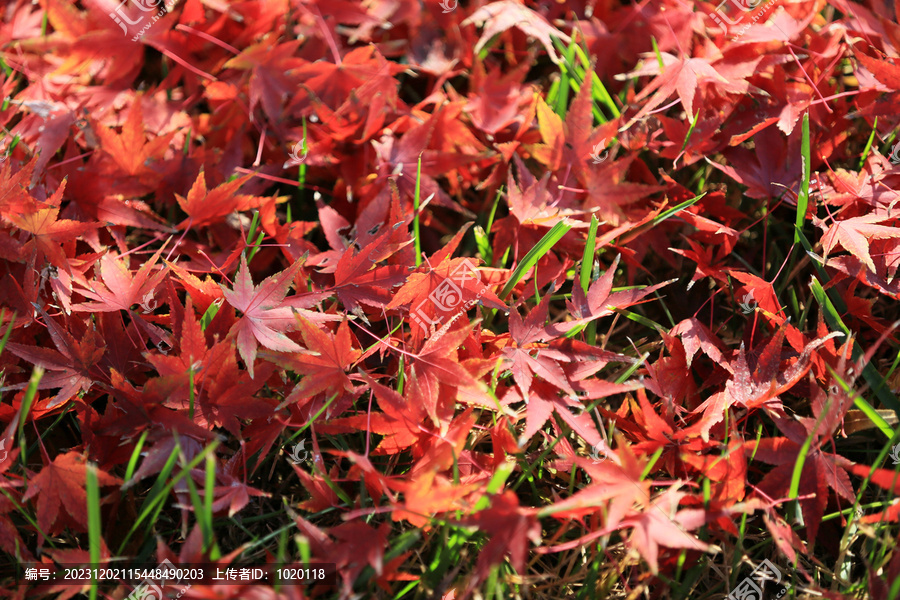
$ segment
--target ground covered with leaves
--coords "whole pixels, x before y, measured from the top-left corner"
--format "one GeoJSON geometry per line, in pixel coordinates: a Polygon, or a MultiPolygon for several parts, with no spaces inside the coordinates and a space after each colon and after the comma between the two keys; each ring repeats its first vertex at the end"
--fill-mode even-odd
{"type": "Polygon", "coordinates": [[[717,5],[666,0],[479,1],[433,0],[9,0],[0,9],[0,432],[0,598],[390,599],[533,598],[897,598],[900,594],[900,551],[895,553],[900,489],[899,390],[900,142],[900,5],[890,0],[734,0],[717,5]],[[57,566],[200,565],[265,568],[265,579],[172,581],[152,575],[76,583],[32,575],[57,566]],[[326,565],[334,581],[286,582],[276,568],[326,565]]]}

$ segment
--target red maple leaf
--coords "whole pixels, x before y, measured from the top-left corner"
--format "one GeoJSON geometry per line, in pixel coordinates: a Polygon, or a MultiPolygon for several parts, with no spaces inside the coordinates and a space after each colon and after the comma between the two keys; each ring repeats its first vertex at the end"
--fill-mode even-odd
{"type": "Polygon", "coordinates": [[[711,547],[687,532],[705,524],[707,520],[707,512],[701,509],[691,509],[677,510],[678,503],[685,494],[672,487],[656,497],[647,507],[640,511],[636,511],[621,521],[621,527],[633,527],[628,544],[642,555],[650,567],[652,573],[656,574],[659,570],[658,561],[659,547],[678,548],[700,551],[705,551],[711,547]]]}
{"type": "Polygon", "coordinates": [[[123,310],[132,312],[132,307],[140,304],[146,296],[159,286],[165,277],[167,269],[162,269],[150,275],[162,252],[164,247],[158,250],[150,259],[142,263],[137,272],[132,273],[126,260],[109,252],[102,256],[95,270],[102,280],[96,280],[88,282],[79,282],[81,287],[75,288],[76,292],[95,301],[73,305],[72,310],[87,312],[109,312],[123,310]]]}
{"type": "Polygon", "coordinates": [[[535,38],[542,44],[551,58],[556,63],[561,63],[552,43],[551,36],[555,37],[567,43],[572,39],[551,25],[541,16],[529,8],[513,0],[501,0],[479,8],[459,25],[463,26],[474,23],[485,26],[481,37],[473,50],[476,55],[494,36],[514,27],[535,38]]]}
{"type": "Polygon", "coordinates": [[[787,325],[779,328],[763,347],[749,356],[742,343],[737,357],[729,367],[734,376],[725,384],[725,391],[716,393],[694,411],[695,413],[704,412],[705,432],[710,427],[724,418],[724,410],[736,404],[751,410],[762,407],[775,416],[784,416],[784,411],[779,396],[792,388],[809,371],[811,364],[810,357],[813,351],[835,337],[842,335],[836,332],[810,342],[792,364],[786,368],[781,367],[783,360],[783,341],[787,325]]]}
{"type": "Polygon", "coordinates": [[[872,271],[876,271],[876,267],[869,253],[869,243],[871,239],[891,239],[900,238],[900,228],[875,224],[891,218],[889,214],[872,214],[840,220],[835,220],[833,224],[828,228],[821,241],[825,259],[838,243],[846,250],[858,258],[872,271]]]}
{"type": "MultiPolygon", "coordinates": [[[[611,460],[599,462],[583,457],[574,457],[574,463],[584,469],[591,479],[590,483],[570,497],[553,503],[540,510],[539,516],[553,515],[557,518],[576,518],[602,511],[606,513],[605,522],[608,528],[616,528],[633,507],[636,502],[648,504],[653,482],[643,477],[643,470],[647,461],[638,458],[627,445],[620,443],[616,452],[605,448],[611,460]]],[[[580,544],[584,539],[565,544],[574,546],[580,544]]],[[[598,532],[592,532],[586,538],[599,537],[598,532]]]]}
{"type": "Polygon", "coordinates": [[[540,375],[543,379],[572,396],[576,395],[558,362],[569,362],[570,357],[541,343],[555,336],[545,330],[545,325],[548,315],[549,298],[553,295],[548,292],[542,299],[540,304],[532,310],[524,320],[515,310],[510,313],[509,334],[512,344],[503,349],[504,365],[510,369],[514,379],[526,401],[530,398],[528,393],[535,375],[540,375]]]}
{"type": "Polygon", "coordinates": [[[623,208],[664,189],[665,187],[625,181],[625,177],[632,164],[637,159],[636,155],[629,155],[621,160],[611,160],[607,161],[597,168],[588,168],[584,169],[585,177],[585,185],[588,191],[584,206],[585,209],[596,208],[599,217],[614,225],[620,225],[624,220],[625,214],[623,208]]]}
{"type": "Polygon", "coordinates": [[[326,425],[316,428],[328,434],[330,428],[349,426],[361,431],[367,431],[383,436],[377,447],[372,451],[376,454],[395,454],[425,438],[430,432],[421,424],[426,414],[423,404],[412,392],[419,392],[419,386],[408,388],[411,393],[405,398],[392,389],[376,382],[366,375],[366,380],[378,401],[381,412],[374,411],[333,420],[326,425]]]}
{"type": "MultiPolygon", "coordinates": [[[[226,507],[228,518],[232,517],[246,506],[252,497],[267,497],[271,495],[247,485],[245,477],[240,477],[239,472],[243,467],[242,462],[247,461],[242,448],[230,458],[223,468],[216,469],[217,485],[213,488],[214,498],[212,505],[213,513],[225,512],[226,507]]],[[[192,472],[192,476],[199,485],[203,484],[206,473],[197,468],[192,472]]]]}
{"type": "Polygon", "coordinates": [[[231,213],[260,208],[266,203],[284,202],[287,197],[271,198],[235,194],[239,188],[252,178],[252,174],[223,183],[211,190],[207,190],[204,172],[201,170],[197,177],[186,198],[176,194],[176,198],[180,206],[188,216],[176,228],[181,229],[188,227],[214,224],[223,220],[231,213]]]}
{"type": "Polygon", "coordinates": [[[5,215],[7,220],[20,229],[29,233],[33,236],[22,248],[23,253],[35,253],[35,264],[42,265],[45,256],[52,265],[71,274],[71,268],[63,248],[63,244],[71,241],[98,227],[100,223],[76,221],[58,218],[60,210],[59,206],[66,183],[64,179],[52,197],[47,200],[47,205],[35,205],[30,203],[22,207],[22,212],[10,212],[5,215]]]}
{"type": "Polygon", "coordinates": [[[413,198],[417,188],[418,165],[421,158],[421,177],[418,177],[418,186],[420,198],[425,199],[431,198],[431,202],[474,218],[473,214],[451,198],[449,194],[440,186],[435,178],[480,159],[460,152],[446,152],[429,148],[438,128],[444,126],[438,110],[425,121],[412,127],[400,137],[390,134],[383,135],[380,140],[372,142],[377,158],[378,180],[385,182],[389,179],[395,179],[401,198],[413,198]]]}
{"type": "Polygon", "coordinates": [[[900,65],[896,64],[896,58],[884,56],[877,58],[871,57],[851,46],[854,54],[859,62],[874,75],[876,79],[887,87],[893,90],[900,90],[900,65]]]}
{"type": "MultiPolygon", "coordinates": [[[[70,525],[87,532],[87,497],[85,487],[88,466],[84,457],[80,453],[72,451],[58,456],[30,480],[28,489],[22,498],[26,501],[37,496],[37,521],[43,533],[51,535],[62,531],[65,525],[70,525]]],[[[98,469],[97,474],[98,483],[102,486],[121,484],[121,480],[98,469]]]]}
{"type": "Polygon", "coordinates": [[[567,301],[568,312],[576,318],[572,321],[563,322],[547,327],[547,332],[555,336],[564,335],[576,327],[613,313],[615,309],[626,308],[639,303],[643,298],[657,290],[671,283],[676,280],[666,281],[639,289],[626,290],[612,293],[612,283],[621,255],[617,255],[612,264],[602,276],[590,285],[587,294],[577,283],[573,287],[571,301],[567,301]]]}
{"type": "Polygon", "coordinates": [[[441,333],[426,340],[419,352],[412,357],[408,371],[409,383],[408,387],[410,395],[420,402],[436,427],[451,420],[455,410],[455,399],[459,389],[477,390],[476,380],[459,361],[459,349],[471,335],[472,327],[468,325],[452,330],[449,323],[442,328],[441,333]]]}
{"type": "Polygon", "coordinates": [[[240,266],[234,282],[234,289],[229,289],[220,284],[225,298],[229,304],[242,313],[241,317],[228,334],[235,337],[238,350],[252,378],[258,343],[271,350],[283,352],[304,352],[303,348],[286,336],[283,332],[296,326],[295,311],[316,322],[341,320],[342,316],[325,314],[305,310],[319,301],[321,294],[314,294],[285,298],[302,261],[297,261],[289,268],[268,278],[254,287],[245,257],[242,253],[240,266]]]}
{"type": "Polygon", "coordinates": [[[807,531],[810,548],[814,545],[818,528],[828,501],[830,488],[851,506],[857,499],[847,472],[854,472],[852,461],[841,456],[824,450],[835,430],[852,404],[850,397],[842,392],[826,394],[811,376],[810,380],[812,417],[799,417],[795,420],[783,417],[775,417],[776,425],[786,437],[762,439],[745,443],[745,455],[775,466],[758,485],[758,489],[774,500],[786,497],[789,491],[798,455],[811,440],[802,468],[798,493],[800,497],[807,496],[799,501],[807,531]]]}
{"type": "MultiPolygon", "coordinates": [[[[583,439],[592,447],[602,443],[602,439],[589,413],[585,412],[583,403],[570,397],[560,399],[558,389],[550,384],[538,381],[533,384],[529,397],[526,415],[526,426],[519,439],[520,445],[524,445],[551,417],[554,412],[583,439]]],[[[596,399],[636,389],[637,384],[616,384],[604,382],[604,386],[596,386],[585,399],[596,399]]]]}
{"type": "Polygon", "coordinates": [[[342,321],[338,328],[337,334],[327,333],[311,322],[298,311],[296,315],[297,326],[309,351],[292,355],[278,355],[264,352],[264,357],[284,368],[303,375],[302,379],[278,407],[279,409],[290,404],[299,403],[301,407],[306,404],[317,394],[325,392],[328,397],[347,391],[352,393],[355,389],[345,371],[359,359],[363,352],[353,347],[353,338],[346,320],[342,321]]]}
{"type": "MultiPolygon", "coordinates": [[[[404,265],[388,265],[377,267],[373,266],[391,255],[396,249],[396,244],[388,244],[394,231],[387,231],[357,252],[350,248],[343,251],[334,271],[334,285],[330,288],[348,310],[353,311],[360,302],[373,307],[384,308],[392,299],[391,289],[404,281],[407,270],[404,265]]],[[[404,245],[412,241],[410,238],[404,245]]]]}
{"type": "Polygon", "coordinates": [[[449,255],[455,250],[468,227],[462,230],[441,250],[437,252],[423,265],[408,277],[406,282],[384,309],[389,310],[409,304],[411,328],[414,340],[421,340],[427,331],[438,329],[463,309],[477,302],[492,308],[506,310],[506,305],[481,280],[481,274],[474,266],[474,259],[464,258],[449,259],[449,255]]]}
{"type": "Polygon", "coordinates": [[[265,36],[260,43],[245,47],[240,54],[224,64],[224,68],[244,70],[250,70],[249,88],[251,113],[259,103],[274,126],[282,121],[282,104],[297,87],[292,75],[293,71],[307,63],[303,59],[293,56],[301,42],[297,40],[276,44],[277,38],[273,36],[265,36]]]}
{"type": "Polygon", "coordinates": [[[728,148],[724,153],[730,165],[712,164],[717,168],[739,183],[747,186],[746,195],[753,198],[770,198],[780,196],[784,191],[783,186],[790,187],[801,179],[800,150],[799,152],[800,131],[787,138],[774,127],[769,127],[757,133],[754,137],[758,144],[753,150],[741,147],[728,148]]]}
{"type": "Polygon", "coordinates": [[[524,574],[529,540],[536,544],[541,542],[541,527],[536,515],[536,509],[522,508],[514,491],[507,490],[492,497],[490,507],[477,512],[463,521],[464,525],[474,525],[487,534],[488,542],[482,549],[475,567],[475,581],[482,581],[487,577],[492,567],[502,562],[507,555],[510,563],[517,573],[524,574]]]}
{"type": "MultiPolygon", "coordinates": [[[[364,87],[372,89],[374,97],[379,92],[384,101],[395,102],[398,84],[394,76],[406,68],[402,65],[386,60],[375,45],[365,45],[353,49],[341,58],[340,65],[322,59],[307,63],[296,69],[295,74],[301,82],[301,90],[291,89],[291,93],[297,94],[287,109],[304,108],[309,105],[311,97],[319,100],[321,104],[334,110],[343,105],[350,96],[364,87]]],[[[375,109],[383,100],[377,98],[372,100],[375,109]]]]}
{"type": "Polygon", "coordinates": [[[133,102],[126,121],[123,125],[121,133],[116,133],[110,128],[98,126],[95,130],[100,142],[100,147],[124,173],[144,181],[159,174],[148,164],[151,159],[160,160],[176,132],[172,132],[148,142],[144,130],[144,118],[141,103],[141,97],[137,96],[133,102]]]}
{"type": "MultiPolygon", "coordinates": [[[[659,75],[635,98],[638,102],[650,96],[641,109],[627,124],[626,128],[647,115],[666,100],[673,92],[677,92],[681,103],[690,120],[694,118],[694,97],[701,84],[710,84],[725,92],[736,94],[762,91],[737,77],[738,73],[730,72],[731,78],[726,78],[713,67],[708,57],[685,57],[679,58],[666,52],[644,54],[645,65],[626,75],[630,77],[646,75],[659,75]],[[658,62],[662,60],[662,68],[658,62]]],[[[746,71],[745,76],[752,75],[752,66],[746,71]]]]}
{"type": "MultiPolygon", "coordinates": [[[[46,408],[53,408],[65,402],[78,393],[90,390],[97,373],[91,373],[105,352],[105,345],[102,338],[94,327],[90,327],[76,339],[67,329],[60,326],[44,310],[39,311],[57,350],[39,346],[28,346],[10,342],[6,347],[14,354],[34,364],[48,369],[50,373],[43,375],[37,389],[49,389],[60,388],[58,394],[48,402],[46,408]]],[[[10,387],[17,388],[25,388],[25,383],[10,387]]]]}
{"type": "Polygon", "coordinates": [[[350,597],[353,585],[365,567],[370,566],[379,577],[383,572],[383,562],[385,551],[388,545],[389,522],[385,522],[377,529],[359,520],[347,522],[330,529],[327,533],[298,515],[295,520],[300,531],[306,536],[315,555],[335,564],[339,575],[342,581],[343,595],[350,597]]]}

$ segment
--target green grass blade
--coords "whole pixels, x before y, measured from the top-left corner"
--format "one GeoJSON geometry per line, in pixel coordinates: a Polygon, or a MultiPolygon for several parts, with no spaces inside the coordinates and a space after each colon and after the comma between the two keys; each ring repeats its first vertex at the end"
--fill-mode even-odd
{"type": "Polygon", "coordinates": [[[884,142],[882,147],[883,149],[881,153],[885,156],[890,156],[893,152],[893,145],[897,135],[897,131],[892,131],[888,137],[884,142]]]}
{"type": "Polygon", "coordinates": [[[874,394],[877,394],[883,386],[891,377],[897,368],[900,364],[900,352],[899,350],[889,370],[884,376],[883,380],[883,384],[873,391],[874,394]]]}
{"type": "Polygon", "coordinates": [[[7,156],[11,156],[14,150],[18,144],[20,142],[21,138],[19,134],[15,134],[6,151],[7,156]]]}
{"type": "MultiPolygon", "coordinates": [[[[305,190],[305,184],[307,167],[304,161],[299,165],[298,174],[298,190],[305,190]]],[[[303,136],[301,142],[301,150],[302,156],[306,157],[308,153],[307,138],[307,122],[305,116],[302,119],[303,136]]]]}
{"type": "Polygon", "coordinates": [[[422,157],[420,153],[418,158],[417,167],[417,171],[413,207],[413,231],[415,250],[416,263],[417,268],[421,263],[421,248],[420,229],[419,212],[421,184],[421,173],[422,157]]]}
{"type": "Polygon", "coordinates": [[[292,442],[297,437],[314,423],[330,406],[337,398],[341,393],[334,393],[323,405],[309,420],[309,421],[299,428],[291,437],[288,443],[292,442]]]}
{"type": "MultiPolygon", "coordinates": [[[[88,462],[86,472],[86,487],[89,551],[91,567],[98,567],[100,562],[101,554],[101,524],[100,501],[99,483],[95,464],[88,462]]],[[[91,579],[90,600],[96,600],[98,590],[97,585],[96,572],[91,568],[91,579]]]]}
{"type": "Polygon", "coordinates": [[[203,508],[203,501],[200,496],[195,483],[191,477],[187,477],[186,482],[195,516],[197,522],[200,526],[203,537],[203,552],[208,551],[212,544],[212,534],[211,525],[203,508]]]}
{"type": "Polygon", "coordinates": [[[510,279],[501,291],[500,298],[505,299],[511,293],[515,286],[537,263],[563,236],[571,230],[572,226],[564,221],[560,221],[526,254],[514,270],[510,279]]]}
{"type": "Polygon", "coordinates": [[[624,309],[617,309],[615,311],[631,320],[641,324],[655,331],[667,331],[667,328],[662,326],[661,324],[637,313],[624,309]]]}
{"type": "Polygon", "coordinates": [[[681,203],[661,213],[652,220],[652,225],[655,226],[685,209],[695,204],[706,195],[706,191],[694,197],[681,203]]]}
{"type": "Polygon", "coordinates": [[[599,222],[595,214],[591,218],[591,223],[582,259],[580,274],[580,282],[582,289],[586,295],[590,283],[591,275],[594,260],[596,241],[596,236],[599,222]]]}
{"type": "Polygon", "coordinates": [[[559,55],[561,56],[563,65],[568,73],[574,72],[574,61],[569,59],[569,51],[572,46],[566,47],[560,39],[554,36],[550,36],[551,40],[559,55]]]}
{"type": "Polygon", "coordinates": [[[35,366],[24,395],[20,410],[18,429],[18,435],[20,447],[20,456],[23,467],[27,465],[27,450],[25,436],[24,426],[34,400],[37,394],[39,384],[45,371],[43,367],[39,366],[35,366]]]}
{"type": "MultiPolygon", "coordinates": [[[[10,319],[9,324],[3,336],[0,340],[0,353],[1,355],[12,332],[14,323],[16,317],[16,313],[12,312],[10,319]]],[[[0,324],[4,323],[4,319],[6,314],[6,309],[0,309],[0,324]]]]}
{"type": "Polygon", "coordinates": [[[255,241],[250,248],[247,259],[248,264],[252,261],[255,256],[255,254],[259,251],[261,243],[265,236],[265,232],[261,231],[255,241]]]}
{"type": "MultiPolygon", "coordinates": [[[[617,120],[622,114],[608,91],[592,68],[588,59],[586,47],[582,48],[579,44],[575,46],[576,53],[581,61],[582,65],[586,71],[590,71],[592,76],[592,91],[596,100],[605,106],[617,120]]],[[[599,122],[606,123],[605,118],[599,122]]]]}
{"type": "Polygon", "coordinates": [[[830,403],[830,398],[825,409],[821,413],[814,426],[804,441],[799,450],[796,458],[789,486],[788,497],[790,502],[787,508],[788,520],[799,523],[803,521],[798,499],[800,482],[803,469],[811,447],[813,438],[821,420],[827,413],[830,403]]]}
{"type": "Polygon", "coordinates": [[[200,323],[202,332],[203,330],[204,332],[212,320],[213,320],[217,313],[222,303],[222,302],[217,300],[211,304],[204,313],[201,319],[200,323]]]}
{"type": "Polygon", "coordinates": [[[641,474],[640,479],[642,481],[648,477],[652,471],[662,454],[665,449],[664,447],[659,447],[650,458],[647,464],[641,474]]]}
{"type": "Polygon", "coordinates": [[[128,463],[124,479],[124,482],[128,482],[133,476],[140,454],[149,432],[146,428],[142,433],[136,444],[128,463]]]}
{"type": "Polygon", "coordinates": [[[259,211],[255,210],[250,224],[245,242],[248,246],[252,245],[252,241],[256,233],[257,228],[259,224],[259,211]]]}
{"type": "MultiPolygon", "coordinates": [[[[862,373],[864,379],[874,391],[873,395],[887,408],[892,409],[900,418],[900,402],[891,391],[889,386],[885,385],[884,379],[873,365],[866,363],[862,373]]],[[[829,296],[814,276],[810,285],[814,296],[822,308],[826,321],[833,330],[840,331],[849,336],[851,333],[849,329],[843,322],[837,309],[829,296]]],[[[865,354],[857,342],[854,342],[852,354],[854,360],[858,360],[865,354]]],[[[875,409],[870,406],[864,412],[869,413],[875,409]]],[[[861,397],[860,402],[866,402],[861,397]]]]}
{"type": "Polygon", "coordinates": [[[637,369],[641,367],[650,355],[650,353],[648,352],[642,355],[639,360],[635,362],[615,380],[615,384],[621,384],[626,382],[637,369]]]}
{"type": "Polygon", "coordinates": [[[651,42],[654,53],[657,59],[659,68],[661,74],[665,69],[665,65],[659,49],[657,41],[655,36],[651,36],[651,42]]]}
{"type": "Polygon", "coordinates": [[[486,233],[490,234],[495,217],[496,211],[498,206],[504,190],[502,185],[498,190],[490,213],[485,227],[486,233]]]}
{"type": "Polygon", "coordinates": [[[873,144],[877,129],[878,121],[877,115],[874,120],[873,127],[859,162],[858,169],[861,171],[871,150],[873,144]]]}
{"type": "Polygon", "coordinates": [[[804,116],[802,127],[801,155],[802,159],[802,180],[800,192],[797,201],[797,209],[794,240],[795,245],[800,242],[800,237],[806,218],[809,200],[809,192],[811,172],[811,159],[809,117],[808,111],[804,116]]]}
{"type": "Polygon", "coordinates": [[[483,240],[479,239],[479,228],[476,227],[476,241],[482,258],[487,266],[493,266],[494,259],[493,254],[493,250],[489,242],[489,239],[498,205],[503,193],[503,185],[498,190],[490,212],[486,221],[484,229],[480,230],[483,235],[483,240]],[[482,248],[482,242],[484,245],[482,248]]]}
{"type": "Polygon", "coordinates": [[[210,544],[206,547],[210,548],[215,542],[213,535],[213,501],[215,496],[216,464],[215,457],[211,454],[206,454],[205,469],[204,504],[203,508],[204,512],[204,517],[208,524],[210,539],[210,544]]]}
{"type": "MultiPolygon", "coordinates": [[[[557,103],[559,94],[559,90],[561,86],[561,79],[557,79],[552,82],[546,96],[546,100],[549,105],[553,106],[557,103]]],[[[567,87],[567,79],[565,84],[567,87]]],[[[558,107],[554,109],[558,111],[558,107]]]]}
{"type": "Polygon", "coordinates": [[[894,438],[895,432],[878,411],[873,408],[870,404],[851,388],[827,363],[826,367],[832,375],[835,380],[845,393],[852,396],[854,401],[854,405],[863,412],[878,429],[889,439],[894,438]]]}
{"type": "MultiPolygon", "coordinates": [[[[204,459],[207,454],[215,451],[219,444],[218,440],[214,440],[210,445],[206,447],[185,465],[177,475],[162,486],[161,486],[155,494],[153,489],[143,505],[138,517],[121,543],[117,554],[122,554],[128,542],[141,524],[152,515],[158,514],[161,509],[165,499],[177,483],[187,476],[204,459]]],[[[172,470],[169,464],[174,465],[175,460],[180,453],[180,446],[177,441],[169,460],[157,480],[154,490],[160,482],[165,482],[172,470]],[[168,473],[164,472],[168,469],[168,473]]]]}
{"type": "Polygon", "coordinates": [[[569,81],[570,77],[569,73],[575,70],[573,66],[575,61],[574,49],[570,43],[570,47],[559,53],[565,58],[560,66],[560,79],[553,83],[557,92],[551,99],[548,94],[548,104],[554,106],[556,114],[563,118],[565,117],[567,111],[570,86],[569,81]]]}
{"type": "Polygon", "coordinates": [[[603,105],[615,118],[619,118],[621,113],[608,91],[594,71],[587,56],[587,49],[573,41],[567,49],[560,40],[551,36],[552,41],[563,59],[570,88],[577,93],[582,85],[587,79],[587,73],[590,72],[591,78],[591,91],[594,102],[592,112],[599,123],[606,123],[608,120],[597,105],[603,105]],[[578,57],[580,65],[575,64],[574,56],[578,57]],[[574,55],[569,53],[574,50],[574,55]]]}
{"type": "Polygon", "coordinates": [[[699,120],[700,109],[695,115],[691,115],[690,126],[686,136],[682,145],[679,152],[683,152],[689,143],[693,133],[696,125],[699,120]]]}
{"type": "Polygon", "coordinates": [[[473,229],[477,248],[480,255],[484,260],[487,265],[491,265],[492,252],[487,234],[483,228],[479,225],[475,225],[473,229]]]}
{"type": "Polygon", "coordinates": [[[498,466],[491,478],[485,491],[487,493],[479,499],[474,508],[474,512],[486,509],[490,504],[490,496],[498,493],[505,484],[509,476],[513,471],[515,467],[515,463],[510,461],[502,463],[498,466]]]}
{"type": "Polygon", "coordinates": [[[26,508],[18,503],[15,497],[13,497],[7,489],[0,487],[0,492],[15,510],[24,520],[28,522],[30,526],[42,536],[50,547],[54,549],[57,549],[56,543],[53,537],[47,535],[47,532],[43,531],[35,518],[31,516],[26,508]]]}

